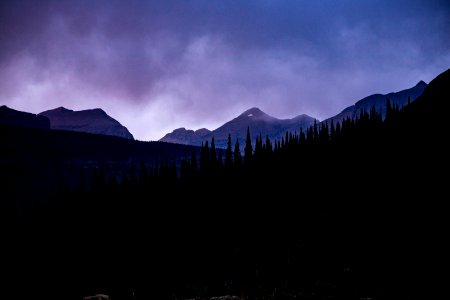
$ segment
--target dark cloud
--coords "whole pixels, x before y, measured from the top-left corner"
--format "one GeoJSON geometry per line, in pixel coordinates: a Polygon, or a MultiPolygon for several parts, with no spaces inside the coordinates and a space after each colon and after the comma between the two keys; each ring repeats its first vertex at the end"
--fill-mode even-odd
{"type": "Polygon", "coordinates": [[[328,117],[362,97],[374,92],[388,92],[412,86],[421,79],[428,81],[450,65],[450,9],[446,1],[349,1],[275,1],[265,0],[243,1],[102,1],[30,1],[13,0],[0,2],[0,103],[24,110],[36,112],[62,105],[75,109],[101,107],[123,123],[140,139],[159,138],[165,132],[180,126],[196,128],[216,126],[251,106],[258,106],[277,117],[291,117],[297,114],[307,113],[320,118],[328,117]]]}

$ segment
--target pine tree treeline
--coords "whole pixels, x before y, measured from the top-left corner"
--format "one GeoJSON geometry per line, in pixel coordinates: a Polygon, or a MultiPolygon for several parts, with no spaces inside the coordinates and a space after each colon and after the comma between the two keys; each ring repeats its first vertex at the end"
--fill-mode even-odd
{"type": "MultiPolygon", "coordinates": [[[[88,168],[80,174],[78,187],[61,187],[43,210],[30,202],[27,212],[4,226],[4,280],[12,279],[11,291],[17,294],[26,291],[29,296],[15,298],[58,298],[77,299],[103,292],[115,299],[238,299],[229,295],[244,299],[439,299],[433,293],[445,284],[440,267],[446,258],[445,245],[447,213],[445,198],[447,184],[446,169],[448,124],[445,106],[450,96],[450,70],[431,82],[418,99],[404,107],[399,107],[387,100],[385,115],[373,108],[359,113],[354,119],[317,123],[296,132],[287,132],[277,141],[248,128],[245,142],[229,134],[226,149],[216,149],[215,140],[204,141],[201,148],[181,159],[163,158],[152,164],[135,161],[119,172],[106,163],[94,170],[88,168]],[[252,134],[258,136],[253,144],[252,134]],[[32,287],[39,282],[39,290],[32,287]]],[[[13,163],[7,171],[21,177],[29,169],[13,163]]],[[[3,192],[10,182],[7,176],[2,182],[3,192]]],[[[29,181],[16,186],[25,189],[33,182],[29,181]]],[[[18,198],[18,205],[6,208],[13,211],[21,204],[18,198]]],[[[45,178],[45,172],[37,175],[45,178]]]]}
{"type": "MultiPolygon", "coordinates": [[[[247,129],[246,140],[242,143],[229,134],[226,149],[216,149],[214,138],[203,143],[198,153],[194,152],[180,161],[163,159],[152,165],[135,163],[118,179],[108,173],[107,166],[101,166],[92,174],[81,174],[82,183],[76,191],[61,190],[54,202],[55,215],[80,220],[85,228],[84,234],[91,237],[97,255],[92,256],[89,249],[83,270],[103,259],[109,250],[114,256],[103,264],[111,272],[104,277],[113,282],[118,277],[124,281],[133,273],[132,283],[143,281],[141,293],[161,293],[161,298],[210,298],[217,295],[245,295],[274,296],[297,295],[299,300],[306,295],[317,295],[313,299],[358,299],[374,295],[382,298],[400,286],[415,286],[416,273],[410,271],[413,249],[398,243],[398,220],[408,225],[415,216],[401,199],[408,198],[401,188],[407,186],[411,195],[421,188],[420,178],[406,176],[414,173],[417,163],[411,164],[405,154],[412,149],[418,152],[423,132],[417,137],[409,125],[415,120],[409,114],[409,105],[404,110],[387,100],[385,119],[375,108],[362,112],[354,119],[318,123],[297,132],[286,132],[278,141],[254,132],[257,141],[252,145],[252,128],[247,129]],[[109,248],[97,247],[97,240],[109,233],[109,248]],[[392,248],[401,253],[401,258],[383,250],[392,248]],[[121,271],[119,263],[111,263],[120,256],[125,270],[121,271]],[[124,253],[113,247],[120,244],[126,248],[124,253]],[[141,277],[135,275],[139,270],[146,274],[141,277]]],[[[98,280],[94,273],[92,281],[98,280]]],[[[426,164],[429,160],[418,161],[426,164]]]]}
{"type": "Polygon", "coordinates": [[[121,180],[107,179],[104,170],[95,175],[91,190],[107,190],[109,185],[123,190],[125,194],[134,191],[131,195],[138,193],[170,187],[183,189],[193,187],[198,181],[199,185],[211,182],[232,181],[236,178],[246,177],[252,180],[278,180],[289,176],[295,167],[300,166],[304,169],[312,169],[315,165],[328,164],[333,165],[340,156],[345,157],[350,148],[354,149],[371,146],[380,146],[388,141],[392,142],[398,130],[401,110],[397,105],[392,106],[388,98],[386,106],[386,115],[383,121],[381,112],[372,107],[369,111],[361,110],[359,116],[353,119],[348,117],[340,122],[316,122],[304,131],[301,127],[299,132],[288,132],[279,140],[270,140],[268,136],[264,137],[259,133],[256,139],[255,145],[252,145],[251,128],[247,128],[246,138],[243,150],[237,138],[233,145],[233,136],[228,135],[227,149],[216,149],[214,138],[210,141],[205,141],[200,148],[200,153],[193,152],[191,156],[182,159],[178,167],[174,160],[163,160],[152,166],[141,163],[139,167],[132,165],[128,173],[122,176],[121,180]],[[98,182],[105,182],[100,186],[98,182]],[[98,176],[105,177],[100,180],[98,176]]]}

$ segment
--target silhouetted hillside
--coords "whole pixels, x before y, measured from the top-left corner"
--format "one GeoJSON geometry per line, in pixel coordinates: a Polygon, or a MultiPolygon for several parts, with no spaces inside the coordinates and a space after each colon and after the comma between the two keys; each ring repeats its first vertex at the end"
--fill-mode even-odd
{"type": "Polygon", "coordinates": [[[0,125],[5,125],[23,127],[35,128],[50,129],[50,122],[47,117],[19,111],[11,109],[4,105],[0,107],[0,125]]]}
{"type": "MultiPolygon", "coordinates": [[[[157,142],[143,142],[109,136],[66,131],[34,129],[6,126],[0,126],[0,164],[3,181],[7,185],[1,189],[15,201],[22,203],[33,201],[36,208],[46,203],[48,198],[54,194],[59,187],[76,188],[80,186],[80,178],[85,177],[83,181],[88,180],[87,187],[93,172],[102,168],[106,175],[115,180],[119,180],[124,172],[129,169],[131,164],[138,165],[142,163],[149,165],[156,165],[164,162],[178,164],[181,158],[191,155],[196,147],[157,142]],[[22,185],[28,187],[23,190],[22,185]]],[[[21,205],[16,205],[17,212],[26,208],[21,205]]],[[[9,200],[6,196],[4,203],[9,200]]]]}
{"type": "MultiPolygon", "coordinates": [[[[104,292],[117,299],[212,299],[217,296],[230,295],[251,299],[435,299],[446,283],[442,273],[442,264],[447,254],[444,247],[447,227],[445,159],[448,155],[445,146],[449,126],[446,120],[446,104],[450,94],[450,69],[432,80],[419,98],[402,109],[387,101],[385,119],[375,108],[335,124],[315,123],[300,133],[288,132],[281,140],[259,139],[253,143],[251,126],[245,139],[244,156],[232,135],[225,151],[218,152],[212,140],[199,148],[161,143],[139,143],[118,138],[70,133],[20,129],[2,131],[8,142],[5,153],[17,160],[2,170],[1,191],[8,191],[9,183],[15,182],[16,188],[29,189],[29,182],[21,180],[32,162],[46,161],[42,165],[48,170],[54,167],[52,160],[44,161],[41,157],[53,157],[58,151],[47,154],[46,149],[77,149],[61,157],[82,157],[84,166],[90,158],[116,160],[143,155],[153,147],[166,151],[196,150],[196,154],[184,155],[178,173],[174,164],[161,161],[156,164],[135,164],[131,161],[116,181],[102,166],[92,172],[89,186],[61,187],[43,209],[29,202],[20,218],[13,218],[13,238],[5,238],[4,255],[12,263],[2,266],[9,278],[19,278],[18,296],[46,295],[57,290],[69,299],[78,299],[83,295],[104,292]],[[25,289],[31,283],[39,282],[40,290],[25,289]],[[30,146],[36,146],[31,159],[26,159],[30,146]],[[48,146],[39,148],[38,141],[48,146]],[[72,276],[80,271],[84,276],[72,276]],[[97,149],[90,151],[90,144],[97,149]]],[[[21,207],[26,203],[2,201],[21,207]]],[[[7,218],[11,210],[2,209],[7,218]]]]}

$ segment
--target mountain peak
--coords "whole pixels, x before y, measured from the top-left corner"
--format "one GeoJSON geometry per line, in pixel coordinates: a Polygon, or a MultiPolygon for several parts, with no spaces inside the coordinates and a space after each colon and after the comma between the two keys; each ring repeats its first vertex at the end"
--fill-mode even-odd
{"type": "Polygon", "coordinates": [[[92,111],[104,114],[106,114],[106,113],[103,109],[99,108],[96,108],[92,109],[92,111]]]}
{"type": "Polygon", "coordinates": [[[416,84],[416,88],[417,87],[423,86],[424,87],[428,85],[423,81],[421,80],[416,84]]]}
{"type": "Polygon", "coordinates": [[[211,133],[211,131],[206,128],[201,128],[197,130],[195,130],[195,132],[196,134],[203,135],[211,133]]]}
{"type": "Polygon", "coordinates": [[[62,106],[59,107],[54,109],[53,111],[58,112],[67,112],[74,111],[69,109],[68,109],[62,106]]]}
{"type": "Polygon", "coordinates": [[[256,107],[252,107],[242,113],[237,117],[229,121],[212,131],[205,129],[199,129],[194,132],[190,131],[178,130],[164,136],[160,141],[175,143],[200,146],[203,141],[211,140],[214,136],[216,148],[226,148],[228,143],[228,137],[230,133],[233,142],[237,140],[242,146],[246,138],[247,129],[250,128],[253,142],[258,135],[267,136],[272,140],[279,140],[284,136],[286,132],[298,132],[301,127],[305,129],[312,125],[315,119],[305,115],[300,115],[292,119],[279,119],[272,117],[256,107]]]}
{"type": "Polygon", "coordinates": [[[312,117],[306,114],[302,114],[300,115],[299,115],[291,119],[293,121],[306,120],[304,121],[309,120],[314,121],[315,118],[312,117]]]}
{"type": "Polygon", "coordinates": [[[258,117],[267,116],[267,114],[263,112],[263,111],[256,107],[253,107],[243,112],[240,116],[241,117],[258,117]]]}
{"type": "Polygon", "coordinates": [[[78,111],[74,111],[63,107],[58,107],[58,108],[40,113],[39,115],[45,116],[50,119],[51,129],[86,132],[90,133],[116,136],[129,139],[134,139],[132,135],[127,128],[122,125],[116,120],[109,116],[106,112],[99,108],[90,109],[78,111]]]}

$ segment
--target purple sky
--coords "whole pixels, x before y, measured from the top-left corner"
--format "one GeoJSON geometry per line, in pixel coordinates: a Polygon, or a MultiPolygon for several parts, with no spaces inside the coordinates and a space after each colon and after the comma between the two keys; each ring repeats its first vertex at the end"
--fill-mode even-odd
{"type": "Polygon", "coordinates": [[[450,6],[447,1],[341,0],[316,1],[306,0],[260,0],[122,1],[107,0],[41,1],[1,0],[0,5],[0,103],[16,109],[35,113],[61,106],[77,110],[100,107],[127,127],[138,140],[156,140],[177,127],[213,129],[251,107],[256,106],[275,117],[288,118],[304,113],[321,119],[332,116],[361,98],[377,92],[385,93],[411,87],[421,80],[428,82],[437,75],[450,67],[450,6]]]}

